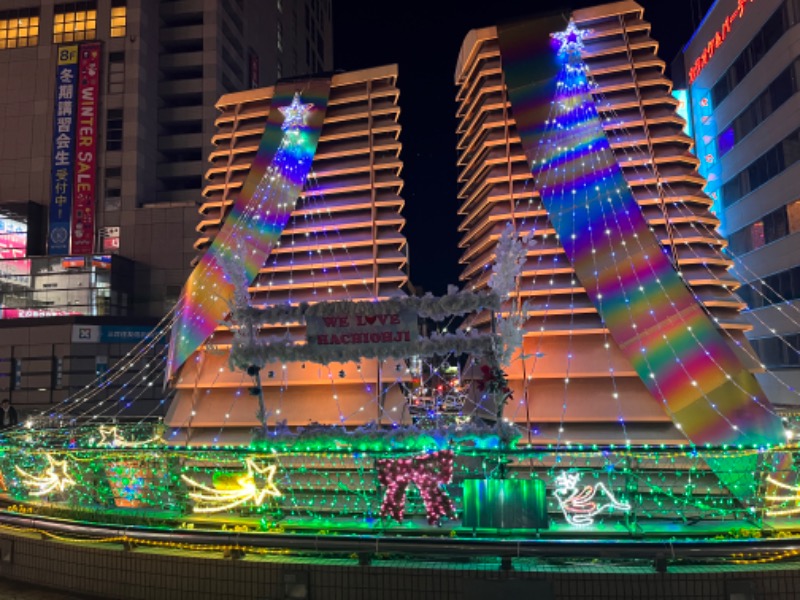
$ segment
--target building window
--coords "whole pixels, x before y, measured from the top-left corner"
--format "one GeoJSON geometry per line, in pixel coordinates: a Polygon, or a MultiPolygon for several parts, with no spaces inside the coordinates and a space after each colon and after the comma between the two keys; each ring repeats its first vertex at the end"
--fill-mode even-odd
{"type": "Polygon", "coordinates": [[[122,150],[123,128],[123,113],[122,109],[109,109],[107,113],[106,142],[106,149],[109,151],[122,150]]]}
{"type": "Polygon", "coordinates": [[[719,147],[720,155],[724,155],[777,110],[798,91],[798,81],[795,73],[800,69],[800,60],[796,60],[793,64],[788,67],[777,77],[770,84],[746,109],[736,117],[728,127],[723,130],[719,137],[719,147]]]}
{"type": "Polygon", "coordinates": [[[750,309],[754,309],[794,300],[800,299],[800,265],[787,270],[767,276],[762,279],[750,282],[740,288],[737,292],[748,305],[750,309]]]}
{"type": "Polygon", "coordinates": [[[723,194],[722,199],[723,208],[727,208],[744,196],[761,186],[787,169],[800,159],[800,129],[797,129],[724,184],[722,189],[723,194]]]}
{"type": "Polygon", "coordinates": [[[800,366],[800,352],[796,349],[800,348],[800,334],[783,335],[783,339],[776,337],[759,339],[753,341],[753,345],[767,368],[771,369],[788,368],[800,366]]]}
{"type": "Polygon", "coordinates": [[[125,57],[124,52],[109,52],[107,85],[109,94],[120,93],[124,93],[125,75],[125,57]]]}
{"type": "Polygon", "coordinates": [[[53,44],[66,43],[96,39],[97,10],[93,2],[80,2],[58,6],[54,15],[54,23],[53,44]]]}
{"type": "Polygon", "coordinates": [[[124,37],[126,34],[127,10],[125,0],[115,0],[112,2],[110,24],[110,37],[115,38],[120,37],[124,37]]]}
{"type": "Polygon", "coordinates": [[[740,255],[752,251],[779,240],[789,235],[800,232],[800,200],[796,200],[766,215],[759,220],[731,234],[729,238],[730,248],[734,255],[740,255]]]}
{"type": "Polygon", "coordinates": [[[0,50],[5,49],[10,49],[34,46],[38,45],[39,25],[39,18],[37,9],[22,9],[18,10],[0,12],[0,50]]]}

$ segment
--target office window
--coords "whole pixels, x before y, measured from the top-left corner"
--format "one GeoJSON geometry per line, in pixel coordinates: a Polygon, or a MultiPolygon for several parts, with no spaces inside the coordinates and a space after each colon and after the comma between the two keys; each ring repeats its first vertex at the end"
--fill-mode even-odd
{"type": "Polygon", "coordinates": [[[124,52],[111,52],[109,55],[108,68],[107,85],[109,94],[120,93],[124,93],[125,81],[125,57],[124,52]]]}
{"type": "Polygon", "coordinates": [[[796,200],[786,206],[786,207],[789,234],[800,232],[800,200],[796,200]]]}
{"type": "Polygon", "coordinates": [[[17,10],[0,12],[0,50],[36,46],[38,43],[39,27],[39,18],[37,9],[21,9],[17,10]]]}
{"type": "Polygon", "coordinates": [[[124,0],[114,0],[111,7],[110,30],[110,37],[114,38],[119,37],[124,37],[126,34],[127,8],[124,0]]]}
{"type": "Polygon", "coordinates": [[[54,23],[53,44],[66,43],[96,39],[96,31],[97,13],[95,4],[91,2],[83,2],[79,3],[73,3],[57,6],[54,16],[54,23]]]}
{"type": "Polygon", "coordinates": [[[108,109],[107,114],[106,141],[106,149],[110,151],[122,150],[123,128],[123,113],[122,109],[108,109]]]}

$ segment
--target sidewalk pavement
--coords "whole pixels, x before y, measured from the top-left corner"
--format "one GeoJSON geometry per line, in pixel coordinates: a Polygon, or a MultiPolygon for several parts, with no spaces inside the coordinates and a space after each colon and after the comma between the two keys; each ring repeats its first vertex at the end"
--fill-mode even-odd
{"type": "Polygon", "coordinates": [[[0,600],[86,600],[85,597],[76,596],[65,593],[54,591],[27,583],[19,582],[0,578],[0,600]]]}

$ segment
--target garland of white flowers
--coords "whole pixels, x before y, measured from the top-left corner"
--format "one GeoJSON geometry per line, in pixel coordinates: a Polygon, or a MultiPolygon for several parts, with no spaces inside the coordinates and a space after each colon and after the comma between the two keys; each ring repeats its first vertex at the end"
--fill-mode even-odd
{"type": "Polygon", "coordinates": [[[445,296],[399,297],[378,301],[344,301],[279,305],[262,308],[251,307],[245,279],[234,264],[225,265],[236,288],[231,306],[231,318],[234,330],[229,362],[232,369],[261,369],[269,362],[312,362],[325,365],[334,362],[353,362],[373,358],[382,359],[415,356],[426,357],[451,353],[481,356],[498,366],[507,364],[522,342],[522,327],[527,311],[525,305],[519,306],[518,299],[513,302],[511,314],[499,320],[499,334],[460,331],[450,334],[435,334],[409,341],[374,344],[334,344],[326,345],[299,343],[284,336],[258,337],[259,325],[302,323],[310,316],[371,316],[413,311],[420,317],[439,321],[451,316],[461,315],[480,310],[500,311],[515,285],[525,260],[528,245],[520,239],[512,227],[508,226],[498,242],[496,253],[497,257],[490,282],[491,290],[481,292],[461,291],[450,285],[445,296]]]}
{"type": "MultiPolygon", "coordinates": [[[[489,287],[499,298],[506,300],[514,290],[526,259],[528,248],[532,240],[529,236],[527,240],[522,240],[509,222],[498,242],[496,249],[496,259],[489,282],[489,287]]],[[[519,295],[512,299],[510,310],[506,316],[496,315],[495,318],[497,335],[493,358],[498,368],[508,367],[516,351],[523,346],[524,324],[527,319],[529,308],[528,302],[521,302],[519,295]]]]}
{"type": "Polygon", "coordinates": [[[416,340],[408,342],[374,344],[314,345],[296,343],[284,337],[274,336],[260,339],[258,344],[252,344],[245,340],[234,339],[231,350],[229,363],[232,369],[246,369],[253,364],[261,367],[270,362],[312,362],[325,365],[334,362],[357,362],[363,359],[378,358],[376,359],[399,358],[410,356],[427,357],[452,353],[458,354],[462,353],[487,356],[493,352],[496,342],[496,335],[478,333],[473,331],[448,334],[434,334],[429,337],[420,337],[416,340]]]}
{"type": "Polygon", "coordinates": [[[407,310],[415,312],[419,317],[441,321],[452,316],[459,316],[482,309],[499,310],[502,298],[493,290],[481,292],[460,291],[454,286],[450,285],[446,295],[439,297],[434,296],[429,293],[421,297],[409,296],[397,297],[379,301],[345,301],[278,305],[261,308],[249,306],[238,307],[237,314],[240,318],[251,320],[258,325],[299,323],[303,322],[306,316],[368,316],[384,314],[393,314],[407,310]]]}

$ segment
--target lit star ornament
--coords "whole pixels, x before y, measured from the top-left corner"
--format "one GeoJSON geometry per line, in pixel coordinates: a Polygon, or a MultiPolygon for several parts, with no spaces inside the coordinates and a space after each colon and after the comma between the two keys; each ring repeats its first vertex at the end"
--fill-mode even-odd
{"type": "Polygon", "coordinates": [[[582,30],[577,28],[573,20],[570,20],[565,31],[550,34],[551,38],[559,44],[558,51],[558,55],[571,55],[575,53],[580,53],[584,47],[583,40],[589,34],[591,30],[582,30]]]}
{"type": "Polygon", "coordinates": [[[257,465],[253,459],[246,459],[245,464],[248,472],[237,476],[233,485],[225,485],[215,482],[213,487],[203,484],[185,475],[180,475],[186,483],[202,491],[189,492],[188,496],[196,502],[193,509],[194,513],[212,513],[228,511],[249,501],[255,507],[261,506],[267,496],[277,497],[282,495],[273,482],[276,469],[276,465],[262,466],[257,465]],[[256,484],[256,474],[265,481],[263,486],[260,490],[256,484]]]}
{"type": "Polygon", "coordinates": [[[284,120],[281,126],[282,130],[286,131],[291,130],[295,130],[306,125],[306,119],[309,112],[313,106],[313,103],[303,104],[300,99],[300,93],[296,92],[290,105],[277,109],[284,115],[284,120]]]}
{"type": "Polygon", "coordinates": [[[33,496],[44,496],[56,490],[62,492],[67,488],[73,486],[76,482],[70,476],[67,471],[67,463],[66,459],[61,461],[56,460],[49,454],[44,455],[48,462],[48,466],[42,475],[34,475],[24,470],[18,466],[14,466],[16,470],[22,478],[22,483],[33,490],[29,493],[33,496]]]}
{"type": "Polygon", "coordinates": [[[120,436],[116,426],[100,426],[98,430],[101,436],[101,440],[99,441],[99,445],[124,448],[132,448],[146,446],[163,443],[162,439],[157,435],[147,440],[133,441],[126,440],[120,436]]]}

